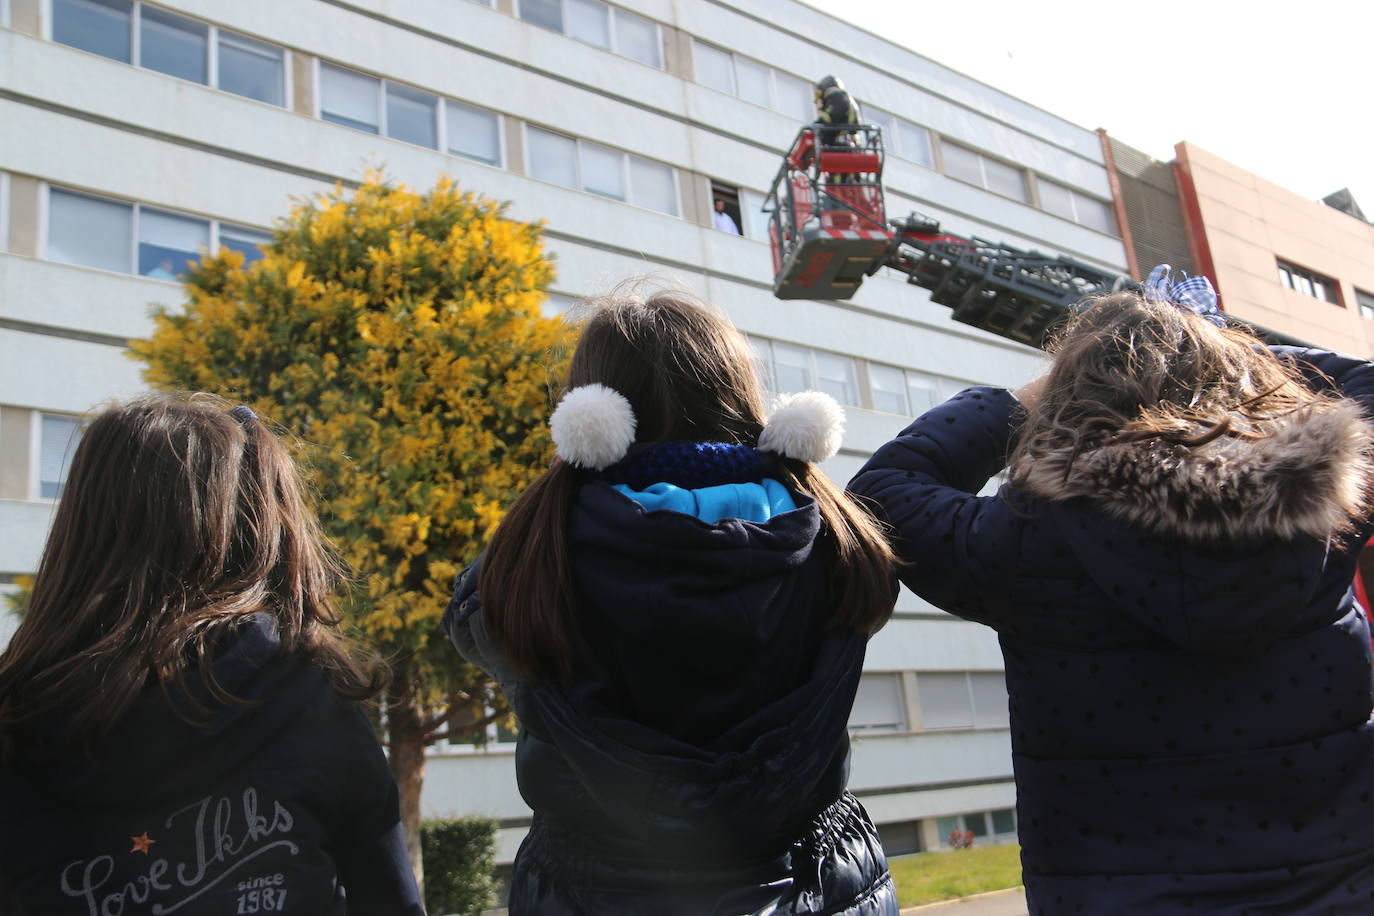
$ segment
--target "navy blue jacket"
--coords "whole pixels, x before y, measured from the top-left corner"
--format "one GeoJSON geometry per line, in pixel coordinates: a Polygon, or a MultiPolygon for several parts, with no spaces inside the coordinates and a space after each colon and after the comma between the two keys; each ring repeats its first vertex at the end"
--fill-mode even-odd
{"type": "Polygon", "coordinates": [[[516,675],[487,625],[476,590],[480,565],[463,572],[443,622],[461,653],[494,675],[522,723],[516,762],[520,790],[536,816],[515,862],[510,913],[687,916],[754,914],[896,914],[895,895],[875,830],[858,802],[844,792],[848,762],[847,722],[865,651],[864,636],[831,629],[820,515],[813,500],[797,496],[798,508],[759,523],[726,518],[713,525],[671,510],[647,511],[602,481],[583,485],[569,519],[580,653],[575,680],[566,689],[516,675]]]}
{"type": "MultiPolygon", "coordinates": [[[[1367,431],[1351,401],[1294,415],[1278,435],[1255,447],[1221,443],[1200,462],[1156,445],[1083,452],[1068,475],[1056,456],[1037,477],[1037,492],[1005,487],[995,498],[974,496],[1006,461],[1019,406],[1006,390],[973,387],[927,413],[874,455],[849,486],[878,505],[897,530],[907,586],[940,608],[997,629],[1005,658],[1023,866],[1033,914],[1110,914],[1374,913],[1374,739],[1369,628],[1348,590],[1367,528],[1356,525],[1331,541],[1313,532],[1361,496],[1350,469],[1367,472],[1367,431]]],[[[1374,365],[1317,351],[1285,351],[1320,386],[1319,368],[1369,413],[1374,406],[1374,365]]]]}
{"type": "Polygon", "coordinates": [[[400,828],[397,790],[373,731],[357,704],[338,701],[320,671],[282,654],[271,619],[259,615],[213,663],[220,685],[248,704],[227,704],[210,698],[193,672],[187,679],[206,714],[193,726],[175,714],[157,687],[150,688],[111,731],[88,748],[37,761],[21,747],[17,762],[0,770],[0,883],[23,903],[1,911],[40,916],[103,914],[296,914],[306,916],[419,916],[422,911],[400,828]]]}

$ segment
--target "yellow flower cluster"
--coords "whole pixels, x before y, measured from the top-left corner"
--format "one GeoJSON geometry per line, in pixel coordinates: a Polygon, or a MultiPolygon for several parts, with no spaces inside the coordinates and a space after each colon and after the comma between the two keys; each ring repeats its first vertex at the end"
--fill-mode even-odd
{"type": "Polygon", "coordinates": [[[234,251],[202,259],[189,273],[184,310],[157,315],[154,334],[132,347],[154,387],[209,390],[243,402],[300,438],[328,531],[360,583],[345,602],[351,622],[380,649],[428,661],[415,676],[437,696],[465,688],[450,652],[431,651],[454,574],[477,555],[513,498],[546,468],[553,452],[545,423],[573,341],[565,324],[540,313],[553,265],[543,251],[539,227],[507,219],[504,206],[463,191],[447,178],[423,194],[370,174],[361,186],[299,201],[279,224],[263,258],[246,267],[234,251]]]}

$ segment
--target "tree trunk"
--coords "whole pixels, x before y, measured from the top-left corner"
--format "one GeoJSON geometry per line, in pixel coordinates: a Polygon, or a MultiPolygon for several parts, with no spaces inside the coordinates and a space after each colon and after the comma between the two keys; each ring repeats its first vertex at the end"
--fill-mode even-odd
{"type": "Polygon", "coordinates": [[[390,766],[399,792],[401,817],[412,867],[423,899],[424,875],[421,848],[421,813],[420,802],[425,770],[425,730],[421,712],[415,704],[413,691],[403,677],[404,669],[398,667],[387,697],[387,728],[390,766]]]}

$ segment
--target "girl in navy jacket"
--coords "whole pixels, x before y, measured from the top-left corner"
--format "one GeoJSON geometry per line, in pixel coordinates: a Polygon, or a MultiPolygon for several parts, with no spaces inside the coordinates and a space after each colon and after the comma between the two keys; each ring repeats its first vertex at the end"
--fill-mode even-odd
{"type": "Polygon", "coordinates": [[[355,658],[338,634],[332,594],[341,570],[325,544],[287,450],[247,407],[228,408],[214,399],[149,395],[104,412],[89,425],[77,449],[24,617],[0,664],[0,912],[32,916],[191,913],[207,916],[253,913],[310,916],[419,916],[422,911],[401,832],[396,788],[371,727],[357,704],[382,686],[375,665],[355,658]]]}
{"type": "Polygon", "coordinates": [[[511,508],[482,560],[461,575],[444,623],[460,651],[499,680],[522,724],[516,759],[519,787],[535,818],[515,861],[510,904],[511,913],[684,916],[760,914],[896,914],[896,898],[876,832],[857,800],[845,792],[848,757],[847,725],[868,637],[889,615],[896,596],[889,549],[874,521],[812,466],[839,448],[841,411],[831,398],[814,392],[793,396],[766,422],[747,342],[726,320],[683,294],[663,293],[602,303],[587,322],[569,372],[568,392],[550,421],[559,459],[511,508]]]}
{"type": "Polygon", "coordinates": [[[850,487],[876,504],[897,529],[907,586],[940,608],[997,629],[1005,658],[1025,881],[1032,914],[1350,914],[1374,912],[1374,736],[1368,625],[1349,590],[1359,547],[1367,537],[1374,365],[1324,352],[1264,348],[1156,275],[1147,294],[1116,293],[1086,305],[1063,332],[1049,374],[1019,391],[970,388],[923,416],[875,454],[850,487]],[[973,495],[1009,463],[1009,483],[994,497],[973,495]]]}

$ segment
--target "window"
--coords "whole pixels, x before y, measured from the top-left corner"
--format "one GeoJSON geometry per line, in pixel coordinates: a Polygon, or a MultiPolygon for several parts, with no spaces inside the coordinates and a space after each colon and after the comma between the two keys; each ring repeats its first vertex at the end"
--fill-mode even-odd
{"type": "Polygon", "coordinates": [[[1367,293],[1356,288],[1355,293],[1358,305],[1359,311],[1362,317],[1369,319],[1374,319],[1374,294],[1367,293]]]}
{"type": "Polygon", "coordinates": [[[208,83],[207,67],[209,26],[199,22],[175,15],[145,4],[140,7],[140,63],[143,67],[201,84],[208,83]]]}
{"type": "Polygon", "coordinates": [[[1018,168],[956,144],[945,142],[943,146],[945,173],[950,176],[1008,197],[1023,201],[1027,200],[1026,188],[1022,171],[1018,168]]]}
{"type": "Polygon", "coordinates": [[[126,0],[53,0],[53,40],[114,59],[279,106],[285,105],[285,50],[279,47],[230,32],[204,22],[144,4],[135,4],[126,0]],[[133,53],[132,30],[135,19],[139,22],[136,62],[133,53]],[[212,70],[210,48],[214,47],[218,63],[212,70]]]}
{"type": "Polygon", "coordinates": [[[218,241],[221,249],[228,248],[243,254],[245,266],[261,259],[265,255],[261,246],[268,244],[273,240],[271,234],[262,231],[220,223],[218,241]]]}
{"type": "Polygon", "coordinates": [[[864,104],[860,106],[865,121],[882,127],[885,149],[897,156],[913,161],[928,168],[933,168],[933,153],[929,132],[924,128],[877,108],[864,104]]]}
{"type": "Polygon", "coordinates": [[[495,113],[479,109],[451,100],[446,100],[446,128],[448,152],[492,165],[500,165],[501,154],[498,117],[495,113]]]}
{"type": "Polygon", "coordinates": [[[694,41],[694,58],[697,81],[701,84],[762,106],[771,108],[793,118],[809,123],[816,117],[812,86],[805,80],[776,70],[761,63],[699,41],[694,41]]]}
{"type": "Polygon", "coordinates": [[[1288,288],[1332,304],[1343,306],[1339,294],[1339,288],[1336,281],[1324,276],[1279,260],[1277,264],[1281,283],[1288,288]]]}
{"type": "Polygon", "coordinates": [[[390,137],[430,148],[437,148],[437,125],[438,99],[434,95],[405,87],[388,83],[386,87],[386,133],[390,137]]]}
{"type": "Polygon", "coordinates": [[[132,3],[127,0],[52,0],[52,34],[55,41],[126,63],[132,63],[132,3]]]}
{"type": "Polygon", "coordinates": [[[924,852],[921,836],[920,821],[912,821],[875,824],[884,851],[888,857],[924,852]]]}
{"type": "Polygon", "coordinates": [[[751,337],[760,361],[760,377],[767,389],[776,393],[786,393],[814,389],[826,392],[844,405],[859,406],[858,390],[854,360],[850,357],[826,351],[815,350],[783,342],[751,337]]]}
{"type": "Polygon", "coordinates": [[[222,90],[278,106],[284,106],[285,66],[283,49],[220,29],[218,33],[218,85],[222,90]]]}
{"type": "Polygon", "coordinates": [[[740,189],[740,208],[742,220],[741,230],[746,237],[760,241],[769,241],[768,225],[769,215],[763,212],[765,198],[763,194],[747,189],[740,189]]]}
{"type": "Polygon", "coordinates": [[[319,70],[321,107],[321,117],[325,120],[375,134],[380,133],[380,79],[321,62],[319,70]]]}
{"type": "Polygon", "coordinates": [[[861,676],[848,725],[851,732],[888,732],[905,731],[907,727],[900,673],[873,673],[865,672],[861,676]]]}
{"type": "Polygon", "coordinates": [[[711,219],[714,228],[728,234],[739,235],[742,222],[740,210],[740,189],[712,181],[710,196],[712,210],[711,219]]]}
{"type": "Polygon", "coordinates": [[[917,675],[918,691],[922,713],[922,727],[926,730],[1005,727],[1008,723],[1007,696],[1003,672],[922,672],[917,675]]]}
{"type": "Polygon", "coordinates": [[[269,243],[272,235],[261,230],[228,224],[131,203],[109,200],[53,187],[48,190],[48,233],[45,255],[51,260],[166,280],[177,280],[203,252],[211,249],[211,239],[215,239],[219,248],[230,248],[244,254],[246,264],[263,257],[259,246],[269,243]]]}
{"type": "Polygon", "coordinates": [[[1064,186],[1042,179],[1038,180],[1041,206],[1046,211],[1107,234],[1114,234],[1115,222],[1110,204],[1064,186]]]}
{"type": "Polygon", "coordinates": [[[142,207],[139,213],[138,271],[141,275],[164,280],[175,280],[184,275],[190,263],[198,259],[202,251],[209,249],[209,221],[142,207]]]}
{"type": "Polygon", "coordinates": [[[133,205],[50,188],[48,203],[48,222],[47,257],[61,262],[127,273],[131,269],[133,220],[133,205]]]}
{"type": "Polygon", "coordinates": [[[75,417],[41,414],[40,419],[38,485],[38,497],[45,499],[57,499],[62,495],[72,456],[81,436],[81,420],[75,417]]]}
{"type": "Polygon", "coordinates": [[[526,21],[641,62],[659,69],[663,67],[661,41],[657,24],[640,16],[596,0],[520,0],[519,16],[526,21]]]}
{"type": "Polygon", "coordinates": [[[917,416],[942,402],[957,391],[967,386],[966,382],[941,376],[937,376],[878,363],[868,363],[868,370],[873,409],[908,416],[917,416]]]}
{"type": "Polygon", "coordinates": [[[675,170],[668,166],[585,141],[578,140],[533,127],[526,127],[529,174],[533,177],[568,187],[631,203],[675,216],[679,213],[675,170]]]}

